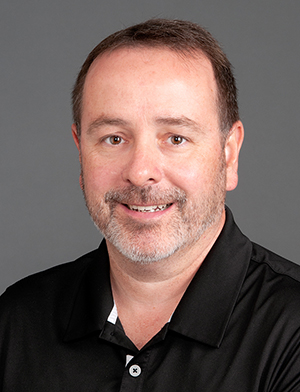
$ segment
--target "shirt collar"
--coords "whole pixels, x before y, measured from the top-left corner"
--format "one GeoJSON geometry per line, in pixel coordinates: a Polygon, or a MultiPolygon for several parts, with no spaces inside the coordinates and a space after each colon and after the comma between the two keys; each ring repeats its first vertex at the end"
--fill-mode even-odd
{"type": "Polygon", "coordinates": [[[66,328],[64,339],[66,341],[77,339],[96,331],[98,332],[102,330],[109,315],[113,307],[113,301],[110,283],[109,268],[109,259],[105,241],[102,241],[98,249],[82,257],[87,266],[79,280],[76,288],[70,297],[69,304],[71,310],[69,319],[66,328]]]}
{"type": "Polygon", "coordinates": [[[252,245],[249,239],[243,235],[235,224],[231,211],[226,206],[226,222],[220,235],[204,261],[190,284],[172,317],[169,328],[174,331],[209,345],[216,347],[220,346],[226,330],[228,323],[247,272],[252,250],[252,245]]]}
{"type": "MultiPolygon", "coordinates": [[[[226,207],[226,220],[223,230],[193,279],[174,313],[170,322],[169,329],[209,345],[219,347],[222,341],[229,320],[247,271],[252,249],[251,242],[240,232],[233,219],[231,211],[226,207]]],[[[78,283],[75,290],[71,293],[69,303],[71,310],[66,329],[64,340],[69,341],[103,329],[106,321],[113,307],[113,301],[110,284],[109,267],[109,260],[105,241],[101,242],[100,248],[84,256],[87,267],[78,279],[78,283]]]]}

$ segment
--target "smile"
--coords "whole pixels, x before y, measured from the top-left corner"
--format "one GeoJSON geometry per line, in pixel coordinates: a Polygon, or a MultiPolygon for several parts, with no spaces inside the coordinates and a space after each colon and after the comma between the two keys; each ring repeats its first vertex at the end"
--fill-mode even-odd
{"type": "Polygon", "coordinates": [[[162,211],[166,209],[170,206],[171,206],[171,202],[170,204],[157,205],[151,206],[145,206],[127,205],[127,206],[130,210],[134,211],[147,213],[148,212],[153,212],[162,211]]]}

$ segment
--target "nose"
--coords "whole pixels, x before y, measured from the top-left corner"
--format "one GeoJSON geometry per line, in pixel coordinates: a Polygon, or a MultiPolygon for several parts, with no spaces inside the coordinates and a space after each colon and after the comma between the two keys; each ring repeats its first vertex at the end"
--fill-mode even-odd
{"type": "Polygon", "coordinates": [[[144,143],[134,146],[131,151],[128,161],[126,164],[122,173],[122,177],[124,181],[131,184],[139,187],[143,187],[156,184],[160,182],[162,178],[162,161],[158,147],[154,145],[150,147],[149,144],[144,143]]]}

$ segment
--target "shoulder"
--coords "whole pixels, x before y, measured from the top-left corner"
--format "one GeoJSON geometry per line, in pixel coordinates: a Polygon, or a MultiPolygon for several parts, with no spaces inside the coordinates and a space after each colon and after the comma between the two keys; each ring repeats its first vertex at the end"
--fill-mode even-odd
{"type": "Polygon", "coordinates": [[[73,261],[62,264],[56,266],[29,276],[19,281],[7,288],[0,298],[0,316],[2,320],[8,314],[18,314],[19,316],[32,309],[40,310],[44,308],[45,312],[50,308],[52,303],[61,303],[69,296],[73,295],[74,291],[88,268],[89,268],[96,256],[97,249],[73,261]]]}
{"type": "Polygon", "coordinates": [[[266,285],[271,289],[274,294],[278,290],[283,289],[285,290],[289,288],[300,294],[300,266],[297,264],[288,260],[265,248],[257,244],[253,243],[252,255],[250,265],[250,270],[257,273],[264,280],[266,285]]]}
{"type": "Polygon", "coordinates": [[[253,242],[253,248],[247,276],[245,282],[246,289],[252,287],[251,291],[254,299],[256,302],[255,306],[256,310],[260,309],[259,313],[263,313],[262,309],[266,310],[270,317],[272,314],[274,323],[277,317],[284,321],[285,320],[289,323],[295,321],[300,326],[300,266],[253,242]]]}
{"type": "Polygon", "coordinates": [[[234,320],[239,326],[239,341],[244,343],[243,351],[253,359],[253,364],[261,369],[268,386],[269,391],[284,391],[291,390],[289,385],[300,385],[299,371],[300,349],[300,266],[253,242],[252,247],[252,253],[246,277],[243,283],[237,306],[237,311],[234,320]]]}
{"type": "Polygon", "coordinates": [[[253,249],[252,253],[251,260],[256,263],[262,267],[264,266],[269,269],[273,271],[273,273],[279,276],[290,278],[294,280],[300,284],[300,265],[288,260],[269,250],[253,242],[253,249]]]}

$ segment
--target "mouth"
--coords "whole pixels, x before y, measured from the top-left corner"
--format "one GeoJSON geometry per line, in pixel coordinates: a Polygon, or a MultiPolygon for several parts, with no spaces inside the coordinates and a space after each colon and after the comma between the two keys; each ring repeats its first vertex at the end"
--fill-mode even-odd
{"type": "Polygon", "coordinates": [[[125,206],[130,210],[145,213],[151,213],[155,212],[162,211],[168,208],[173,204],[171,203],[167,204],[158,205],[146,206],[128,205],[125,206]]]}

